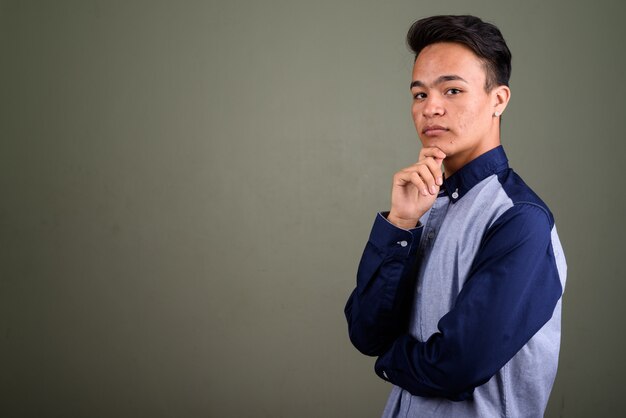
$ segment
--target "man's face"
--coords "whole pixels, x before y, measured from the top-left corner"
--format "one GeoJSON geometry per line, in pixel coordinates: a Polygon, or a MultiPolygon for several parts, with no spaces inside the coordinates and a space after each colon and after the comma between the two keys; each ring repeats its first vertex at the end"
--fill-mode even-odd
{"type": "Polygon", "coordinates": [[[495,110],[502,111],[508,100],[508,87],[498,86],[489,92],[485,91],[486,71],[483,62],[469,48],[457,43],[436,43],[425,47],[419,54],[415,62],[412,77],[411,92],[413,96],[412,115],[418,135],[424,147],[436,147],[442,150],[448,157],[443,161],[447,171],[454,172],[470,161],[499,144],[499,118],[494,116],[495,110]],[[506,99],[503,104],[502,88],[506,90],[506,99]]]}

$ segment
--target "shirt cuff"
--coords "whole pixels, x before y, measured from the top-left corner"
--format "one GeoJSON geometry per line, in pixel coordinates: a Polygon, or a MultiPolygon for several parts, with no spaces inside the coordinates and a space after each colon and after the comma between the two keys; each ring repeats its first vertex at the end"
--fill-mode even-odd
{"type": "Polygon", "coordinates": [[[380,212],[377,215],[370,234],[369,240],[373,245],[384,253],[403,256],[407,256],[416,252],[423,229],[423,225],[419,224],[414,228],[408,230],[400,228],[391,223],[387,218],[388,212],[380,212]]]}

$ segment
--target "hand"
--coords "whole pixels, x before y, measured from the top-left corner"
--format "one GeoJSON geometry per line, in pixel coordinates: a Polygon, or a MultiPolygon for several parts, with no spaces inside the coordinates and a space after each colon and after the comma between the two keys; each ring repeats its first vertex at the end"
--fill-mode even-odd
{"type": "Polygon", "coordinates": [[[427,147],[420,150],[418,162],[396,173],[393,179],[391,202],[391,209],[387,219],[393,224],[404,229],[414,228],[423,214],[431,208],[435,201],[440,187],[443,183],[443,174],[441,168],[442,161],[447,156],[437,147],[427,147]]]}

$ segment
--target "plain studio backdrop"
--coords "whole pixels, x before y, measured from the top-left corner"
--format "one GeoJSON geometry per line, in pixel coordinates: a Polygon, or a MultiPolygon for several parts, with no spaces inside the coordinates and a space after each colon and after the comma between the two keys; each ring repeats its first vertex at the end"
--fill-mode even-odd
{"type": "Polygon", "coordinates": [[[619,1],[328,1],[76,1],[0,1],[0,417],[379,417],[391,387],[373,374],[373,359],[358,354],[349,341],[342,307],[355,283],[356,266],[376,212],[388,209],[392,173],[416,160],[419,146],[409,113],[412,58],[403,41],[413,20],[438,13],[474,14],[499,25],[513,53],[512,100],[503,117],[503,141],[512,165],[553,209],[570,268],[564,301],[562,346],[559,371],[546,417],[616,417],[623,408],[625,364],[624,186],[624,100],[626,96],[623,9],[619,1]]]}

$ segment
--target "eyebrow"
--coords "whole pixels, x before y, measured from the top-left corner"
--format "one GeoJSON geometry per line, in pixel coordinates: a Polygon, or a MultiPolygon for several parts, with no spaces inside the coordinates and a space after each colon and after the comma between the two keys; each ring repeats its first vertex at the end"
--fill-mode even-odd
{"type": "MultiPolygon", "coordinates": [[[[433,84],[433,85],[437,85],[448,81],[461,81],[467,84],[469,83],[466,80],[461,77],[457,75],[443,75],[439,77],[438,77],[433,84]]],[[[425,87],[425,83],[422,82],[418,80],[416,80],[411,82],[410,86],[411,90],[414,87],[425,87]]]]}

